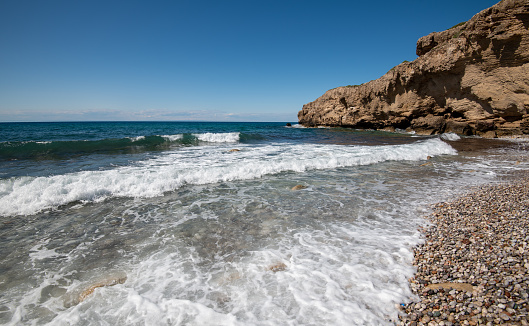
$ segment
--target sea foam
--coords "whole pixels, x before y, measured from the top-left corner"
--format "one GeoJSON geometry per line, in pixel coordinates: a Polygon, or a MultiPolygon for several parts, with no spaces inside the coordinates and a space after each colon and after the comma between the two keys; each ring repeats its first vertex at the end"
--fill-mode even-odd
{"type": "Polygon", "coordinates": [[[461,139],[461,137],[455,133],[451,132],[449,133],[445,133],[440,136],[442,138],[440,139],[451,141],[456,141],[461,139]]]}

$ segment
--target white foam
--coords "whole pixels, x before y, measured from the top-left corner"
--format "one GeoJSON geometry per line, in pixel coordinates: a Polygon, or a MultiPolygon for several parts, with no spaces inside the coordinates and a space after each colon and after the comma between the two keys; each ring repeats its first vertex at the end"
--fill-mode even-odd
{"type": "Polygon", "coordinates": [[[145,136],[138,136],[136,137],[129,137],[129,139],[131,139],[133,141],[137,141],[144,140],[145,138],[145,136]]]}
{"type": "Polygon", "coordinates": [[[411,247],[419,242],[418,234],[407,234],[395,228],[395,222],[389,222],[387,227],[376,228],[355,224],[332,223],[324,230],[312,230],[302,228],[282,237],[277,246],[251,252],[245,257],[238,257],[228,262],[222,259],[210,266],[194,251],[168,238],[164,240],[164,246],[133,265],[127,272],[128,279],[124,284],[98,289],[82,303],[67,310],[55,308],[57,314],[50,325],[59,325],[89,320],[93,323],[114,321],[116,325],[142,324],[149,325],[169,324],[174,325],[279,325],[287,323],[291,325],[391,325],[390,320],[396,320],[395,304],[404,302],[412,296],[406,280],[413,275],[411,247]],[[282,264],[280,270],[272,271],[270,266],[282,264]],[[209,267],[201,268],[203,262],[209,267]]]}
{"type": "Polygon", "coordinates": [[[96,202],[112,197],[154,197],[179,188],[186,184],[207,184],[226,181],[255,179],[267,175],[285,172],[303,172],[316,169],[326,169],[373,164],[388,161],[416,161],[443,154],[457,154],[454,149],[440,139],[432,139],[411,144],[392,146],[352,146],[308,144],[275,144],[257,147],[247,147],[242,151],[228,154],[224,146],[204,146],[185,148],[170,152],[165,155],[129,166],[100,171],[89,171],[44,177],[29,177],[13,178],[0,181],[0,215],[28,215],[77,201],[96,202]]]}
{"type": "Polygon", "coordinates": [[[443,133],[440,137],[442,138],[440,139],[451,141],[456,141],[461,139],[461,137],[455,133],[451,132],[449,133],[443,133]]]}
{"type": "Polygon", "coordinates": [[[501,137],[497,139],[502,140],[504,140],[514,142],[524,143],[528,143],[529,141],[529,137],[526,136],[528,135],[512,135],[514,136],[506,137],[501,137]]]}
{"type": "Polygon", "coordinates": [[[160,136],[167,140],[172,142],[173,141],[181,140],[183,137],[183,135],[181,134],[176,134],[174,135],[164,135],[160,136]]]}
{"type": "Polygon", "coordinates": [[[52,320],[48,325],[68,325],[79,323],[87,319],[102,324],[107,324],[106,320],[113,320],[115,325],[178,325],[215,326],[244,325],[237,322],[235,316],[222,314],[202,304],[186,300],[164,297],[157,293],[157,297],[153,298],[147,295],[139,293],[133,289],[122,286],[118,286],[111,288],[103,288],[95,290],[102,295],[89,299],[101,303],[95,306],[89,302],[79,304],[72,309],[61,313],[52,320]],[[85,312],[88,306],[97,313],[91,313],[85,312]]]}
{"type": "Polygon", "coordinates": [[[192,135],[196,137],[200,140],[206,142],[223,143],[227,143],[238,142],[240,137],[240,133],[238,132],[231,132],[229,133],[210,133],[194,134],[192,135]]]}
{"type": "Polygon", "coordinates": [[[50,241],[48,239],[48,241],[36,245],[29,250],[29,255],[32,260],[32,261],[41,260],[45,259],[58,257],[62,256],[61,254],[57,253],[55,249],[50,249],[46,248],[46,244],[50,241]]]}

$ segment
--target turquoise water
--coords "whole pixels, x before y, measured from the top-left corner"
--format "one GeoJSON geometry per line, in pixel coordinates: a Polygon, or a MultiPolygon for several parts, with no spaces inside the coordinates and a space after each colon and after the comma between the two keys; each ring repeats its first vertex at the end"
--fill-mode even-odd
{"type": "Polygon", "coordinates": [[[0,133],[0,323],[10,325],[97,325],[390,325],[398,313],[396,305],[413,299],[406,280],[413,275],[412,249],[422,238],[416,227],[424,224],[429,204],[452,197],[470,186],[499,180],[513,170],[526,168],[526,152],[515,146],[481,153],[458,153],[453,146],[459,137],[451,135],[424,137],[409,134],[336,129],[289,127],[281,123],[129,122],[78,123],[1,123],[0,133]],[[291,190],[301,184],[304,189],[291,190]]]}

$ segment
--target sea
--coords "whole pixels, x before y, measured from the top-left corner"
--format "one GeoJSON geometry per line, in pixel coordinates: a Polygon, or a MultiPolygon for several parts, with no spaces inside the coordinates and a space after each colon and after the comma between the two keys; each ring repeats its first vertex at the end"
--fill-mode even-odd
{"type": "Polygon", "coordinates": [[[502,140],[504,146],[480,147],[474,150],[460,150],[460,143],[485,144],[487,140],[450,134],[422,136],[404,132],[363,131],[340,128],[305,128],[292,123],[165,122],[60,122],[52,123],[0,123],[0,325],[394,325],[402,304],[416,300],[407,282],[414,274],[413,247],[425,241],[420,229],[428,225],[427,217],[434,203],[449,200],[479,185],[504,181],[515,172],[528,169],[527,141],[502,140]]]}

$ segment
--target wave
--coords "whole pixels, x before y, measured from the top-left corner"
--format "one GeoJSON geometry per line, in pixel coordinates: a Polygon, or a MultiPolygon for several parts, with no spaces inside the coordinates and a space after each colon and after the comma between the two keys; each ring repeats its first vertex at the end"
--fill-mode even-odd
{"type": "Polygon", "coordinates": [[[238,142],[240,138],[240,133],[238,132],[232,132],[230,133],[210,133],[196,134],[192,134],[196,137],[201,141],[208,142],[221,143],[225,143],[238,142]]]}
{"type": "Polygon", "coordinates": [[[147,151],[155,151],[171,149],[175,146],[188,145],[198,145],[202,142],[212,143],[233,142],[238,142],[241,134],[235,131],[234,133],[213,133],[191,134],[160,135],[128,137],[117,139],[87,140],[57,141],[38,141],[0,142],[0,160],[16,160],[31,159],[35,160],[58,159],[72,156],[99,153],[135,153],[147,151]]]}
{"type": "Polygon", "coordinates": [[[374,164],[389,161],[412,161],[423,160],[430,156],[449,154],[453,155],[457,153],[450,145],[437,138],[411,144],[387,146],[354,146],[307,144],[273,144],[258,146],[242,145],[239,152],[228,152],[225,147],[212,146],[186,147],[155,158],[135,163],[134,165],[99,171],[88,171],[44,177],[25,177],[0,180],[0,216],[29,215],[75,202],[97,202],[113,197],[130,197],[143,198],[159,196],[188,184],[211,184],[219,182],[254,179],[268,175],[286,172],[303,172],[316,169],[329,169],[374,164]]]}

